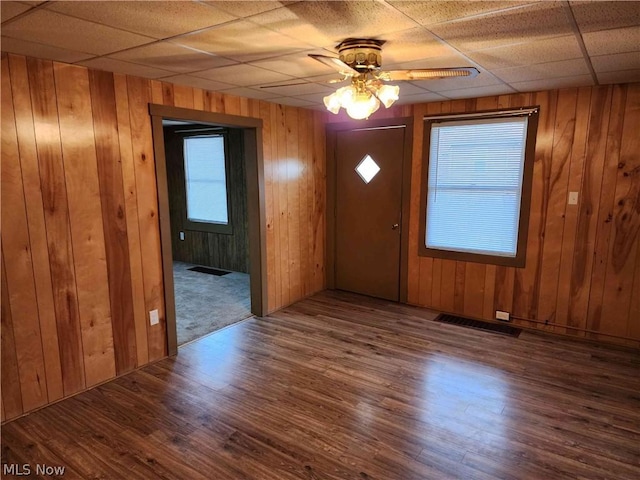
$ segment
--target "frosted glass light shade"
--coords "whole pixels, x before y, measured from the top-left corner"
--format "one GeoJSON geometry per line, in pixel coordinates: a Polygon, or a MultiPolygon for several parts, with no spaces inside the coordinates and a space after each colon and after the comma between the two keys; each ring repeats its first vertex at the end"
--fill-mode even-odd
{"type": "Polygon", "coordinates": [[[399,99],[399,86],[387,85],[383,85],[375,92],[378,98],[386,108],[389,108],[395,101],[399,99]]]}
{"type": "Polygon", "coordinates": [[[348,105],[343,105],[346,109],[348,115],[354,119],[364,119],[369,117],[373,113],[378,110],[380,103],[376,97],[369,93],[359,93],[350,101],[348,105]]]}

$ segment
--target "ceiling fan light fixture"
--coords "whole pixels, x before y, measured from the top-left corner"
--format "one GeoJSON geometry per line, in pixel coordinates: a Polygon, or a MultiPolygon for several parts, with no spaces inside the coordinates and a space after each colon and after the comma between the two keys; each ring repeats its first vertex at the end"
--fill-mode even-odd
{"type": "Polygon", "coordinates": [[[354,119],[365,119],[378,110],[380,103],[376,97],[369,92],[363,92],[355,94],[347,104],[343,106],[350,117],[354,119]]]}
{"type": "Polygon", "coordinates": [[[323,101],[328,111],[337,115],[341,107],[345,109],[347,113],[351,118],[358,119],[363,119],[367,118],[379,108],[380,102],[377,97],[365,88],[358,88],[354,84],[340,88],[335,92],[323,98],[323,101]]]}
{"type": "Polygon", "coordinates": [[[399,86],[389,85],[383,85],[376,89],[375,91],[376,96],[385,107],[385,108],[389,108],[393,103],[399,99],[399,86]]]}
{"type": "Polygon", "coordinates": [[[330,95],[323,98],[324,104],[328,111],[332,113],[337,114],[342,106],[340,101],[340,97],[338,93],[339,92],[335,92],[330,95]]]}

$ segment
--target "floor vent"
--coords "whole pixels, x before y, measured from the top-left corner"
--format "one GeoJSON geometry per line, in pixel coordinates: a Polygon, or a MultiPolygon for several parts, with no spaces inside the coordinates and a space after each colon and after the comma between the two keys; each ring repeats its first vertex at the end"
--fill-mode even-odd
{"type": "Polygon", "coordinates": [[[506,325],[485,322],[456,316],[447,314],[440,314],[435,320],[440,322],[457,325],[488,331],[509,336],[518,337],[522,330],[518,328],[506,325]]]}
{"type": "Polygon", "coordinates": [[[221,276],[231,273],[232,272],[213,268],[200,266],[196,266],[196,267],[189,268],[188,270],[212,275],[221,276]]]}

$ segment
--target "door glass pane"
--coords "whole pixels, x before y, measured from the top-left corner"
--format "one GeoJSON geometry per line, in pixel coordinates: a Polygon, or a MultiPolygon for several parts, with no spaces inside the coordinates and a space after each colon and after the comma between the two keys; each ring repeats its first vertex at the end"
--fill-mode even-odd
{"type": "Polygon", "coordinates": [[[356,167],[355,169],[358,174],[363,180],[367,184],[375,177],[380,170],[380,168],[372,158],[371,156],[367,154],[356,167]]]}

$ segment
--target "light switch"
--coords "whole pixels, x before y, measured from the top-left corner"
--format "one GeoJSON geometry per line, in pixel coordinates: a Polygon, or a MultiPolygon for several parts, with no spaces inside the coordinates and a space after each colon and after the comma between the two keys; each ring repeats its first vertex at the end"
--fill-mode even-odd
{"type": "Polygon", "coordinates": [[[569,192],[568,204],[571,205],[577,205],[578,201],[578,192],[569,192]]]}
{"type": "Polygon", "coordinates": [[[182,241],[186,240],[185,239],[185,235],[184,231],[180,231],[179,234],[179,239],[182,241]]]}
{"type": "Polygon", "coordinates": [[[159,322],[159,313],[157,309],[155,309],[149,312],[150,321],[150,325],[157,325],[159,322]]]}

